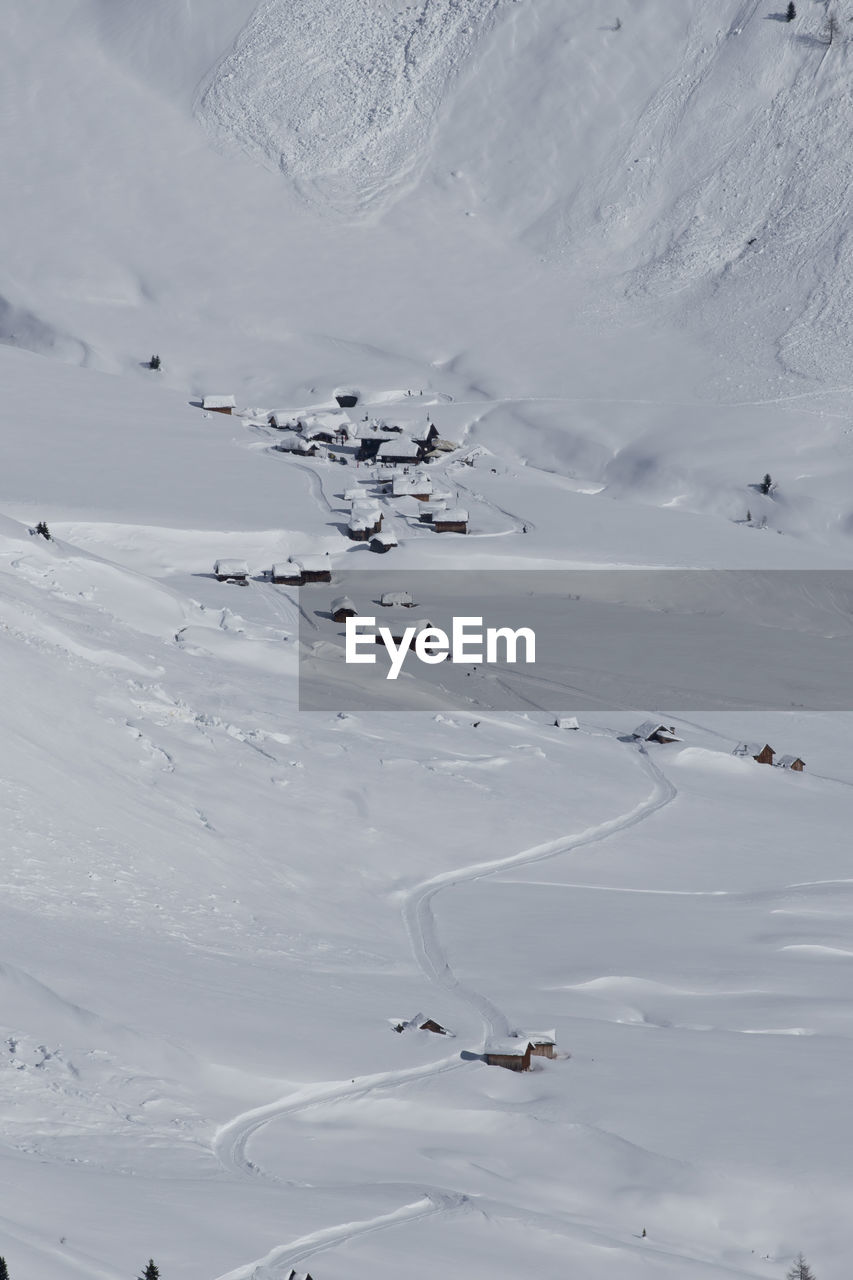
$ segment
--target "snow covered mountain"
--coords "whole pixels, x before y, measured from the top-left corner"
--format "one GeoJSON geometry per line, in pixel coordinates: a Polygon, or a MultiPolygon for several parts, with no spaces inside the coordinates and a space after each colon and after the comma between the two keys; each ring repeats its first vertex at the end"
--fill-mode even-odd
{"type": "MultiPolygon", "coordinates": [[[[292,555],[328,552],[333,577],[378,561],[345,534],[348,489],[375,476],[348,447],[301,458],[280,452],[267,413],[325,413],[341,388],[359,393],[346,421],[381,418],[416,433],[431,419],[456,447],[429,471],[471,518],[468,536],[434,536],[411,498],[380,498],[395,570],[594,568],[847,569],[853,536],[848,229],[853,8],[804,0],[794,21],[752,0],[585,0],[70,0],[35,0],[6,14],[0,82],[0,147],[8,188],[0,263],[0,361],[5,452],[0,485],[4,924],[0,966],[0,1248],[13,1280],[132,1276],[153,1255],[164,1277],[412,1276],[775,1277],[802,1248],[823,1280],[847,1275],[851,1132],[846,1104],[849,1038],[851,715],[804,712],[808,673],[792,673],[791,709],[680,715],[678,707],[604,707],[571,732],[554,726],[579,690],[530,687],[514,712],[484,712],[474,698],[440,713],[300,713],[296,678],[299,622],[323,635],[318,598],[260,577],[292,555]],[[485,1064],[489,1040],[555,1027],[558,1055],[521,1074],[485,1064]],[[759,740],[808,762],[802,775],[731,754],[737,742],[759,740]],[[649,714],[677,724],[679,743],[639,746],[629,732],[649,714]],[[217,556],[245,559],[253,579],[244,590],[211,576],[217,556]],[[418,1010],[454,1035],[393,1031],[418,1010]],[[237,414],[203,413],[200,397],[233,393],[237,414]]],[[[791,597],[791,623],[845,635],[850,611],[817,595],[791,597]]]]}

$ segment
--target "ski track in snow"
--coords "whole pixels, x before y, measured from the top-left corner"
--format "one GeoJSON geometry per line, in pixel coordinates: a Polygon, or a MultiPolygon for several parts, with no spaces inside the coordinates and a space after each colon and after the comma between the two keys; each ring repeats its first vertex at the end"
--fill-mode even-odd
{"type": "MultiPolygon", "coordinates": [[[[464,883],[473,883],[520,866],[535,864],[603,842],[647,820],[674,801],[679,792],[641,746],[637,750],[641,765],[654,783],[650,795],[631,810],[573,835],[540,844],[508,857],[477,863],[433,877],[410,890],[403,908],[403,917],[414,956],[426,978],[478,1012],[488,1035],[510,1035],[510,1020],[487,996],[462,983],[455,974],[440,939],[432,903],[440,892],[464,883]]],[[[349,1082],[336,1081],[307,1086],[281,1099],[244,1112],[217,1129],[212,1146],[221,1166],[230,1173],[280,1182],[251,1161],[246,1152],[251,1137],[268,1124],[304,1110],[348,1098],[358,1098],[462,1068],[467,1063],[457,1055],[420,1067],[365,1076],[349,1082]]],[[[420,1186],[422,1198],[376,1218],[329,1227],[273,1249],[265,1257],[227,1272],[217,1280],[248,1280],[284,1270],[325,1248],[405,1222],[464,1207],[468,1201],[464,1194],[420,1186]]]]}

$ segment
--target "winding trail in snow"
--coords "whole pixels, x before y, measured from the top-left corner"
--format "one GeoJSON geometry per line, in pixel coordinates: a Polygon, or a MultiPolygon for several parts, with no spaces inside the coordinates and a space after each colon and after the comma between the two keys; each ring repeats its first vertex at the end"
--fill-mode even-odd
{"type": "MultiPolygon", "coordinates": [[[[482,1019],[487,1034],[509,1035],[510,1020],[487,996],[460,981],[452,969],[437,928],[433,906],[438,893],[464,883],[472,883],[521,866],[527,866],[603,842],[643,822],[674,801],[678,791],[657,766],[642,745],[636,752],[653,785],[650,795],[627,812],[569,836],[535,845],[509,857],[480,862],[435,876],[414,887],[407,896],[402,913],[414,957],[427,979],[475,1009],[482,1019]]],[[[259,1177],[289,1185],[262,1170],[248,1158],[247,1149],[251,1137],[267,1124],[304,1110],[348,1098],[358,1098],[463,1068],[466,1061],[455,1054],[425,1066],[364,1076],[348,1082],[335,1081],[306,1086],[276,1101],[245,1111],[217,1129],[212,1146],[222,1168],[235,1175],[259,1177]]],[[[420,1187],[421,1196],[395,1210],[370,1219],[338,1224],[276,1247],[263,1257],[226,1273],[218,1280],[248,1280],[257,1275],[287,1269],[326,1248],[406,1222],[466,1207],[467,1196],[435,1188],[420,1187]]],[[[406,1188],[411,1192],[411,1184],[388,1184],[406,1188]]]]}

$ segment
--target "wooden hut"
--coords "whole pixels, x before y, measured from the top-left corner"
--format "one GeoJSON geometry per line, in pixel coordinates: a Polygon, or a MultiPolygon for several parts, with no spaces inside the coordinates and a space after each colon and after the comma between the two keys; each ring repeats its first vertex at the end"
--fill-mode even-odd
{"type": "Polygon", "coordinates": [[[664,725],[654,721],[645,721],[633,731],[633,737],[644,742],[654,742],[663,744],[682,741],[675,733],[674,727],[664,725]]]}
{"type": "Polygon", "coordinates": [[[269,425],[275,429],[297,431],[301,430],[302,424],[298,417],[295,417],[287,411],[276,411],[269,415],[269,425]]]}
{"type": "Polygon", "coordinates": [[[348,596],[342,596],[332,600],[330,608],[333,620],[337,623],[344,623],[347,618],[358,616],[357,610],[353,601],[348,596]]]}
{"type": "Polygon", "coordinates": [[[777,767],[779,767],[797,772],[802,772],[805,768],[805,762],[797,756],[787,754],[782,756],[775,762],[777,767]]]}
{"type": "Polygon", "coordinates": [[[231,415],[236,405],[236,401],[234,396],[213,395],[203,397],[202,408],[206,411],[221,413],[231,415]]]}
{"type": "Polygon", "coordinates": [[[371,538],[370,545],[370,550],[375,553],[384,554],[398,546],[398,541],[396,536],[391,530],[378,532],[371,538]]]}
{"type": "Polygon", "coordinates": [[[413,598],[410,592],[405,590],[385,592],[381,594],[379,601],[380,607],[403,607],[410,608],[414,607],[414,603],[413,598]]]}
{"type": "Polygon", "coordinates": [[[431,1018],[428,1018],[419,1024],[419,1029],[431,1032],[435,1034],[444,1035],[451,1034],[446,1029],[431,1018]]]}
{"type": "Polygon", "coordinates": [[[413,437],[417,442],[423,445],[426,450],[430,450],[435,447],[435,443],[439,438],[439,432],[434,423],[429,422],[425,430],[417,434],[413,437]]]}
{"type": "Polygon", "coordinates": [[[310,583],[331,582],[331,570],[327,555],[292,557],[284,564],[273,564],[271,572],[271,581],[275,584],[293,586],[302,586],[310,583]]]}
{"type": "Polygon", "coordinates": [[[334,397],[338,405],[342,408],[351,408],[357,406],[359,397],[358,393],[350,391],[340,391],[335,393],[334,397]]]}
{"type": "Polygon", "coordinates": [[[737,745],[733,752],[734,755],[743,758],[751,758],[762,765],[772,765],[776,751],[768,744],[757,742],[742,742],[737,745]]]}
{"type": "Polygon", "coordinates": [[[446,510],[446,504],[443,500],[433,501],[422,502],[420,509],[417,513],[420,523],[432,524],[437,514],[439,515],[446,510]]]}
{"type": "Polygon", "coordinates": [[[218,581],[235,582],[245,586],[248,582],[249,568],[245,561],[234,559],[218,559],[214,566],[214,573],[218,581]]]}
{"type": "Polygon", "coordinates": [[[391,491],[393,497],[403,497],[410,496],[422,502],[428,501],[432,494],[432,480],[428,475],[417,472],[413,475],[405,475],[393,476],[391,491]]]}
{"type": "Polygon", "coordinates": [[[468,512],[460,507],[434,514],[432,524],[434,531],[439,533],[450,532],[468,534],[468,512]]]}
{"type": "Polygon", "coordinates": [[[530,1042],[519,1037],[500,1040],[492,1040],[487,1043],[484,1054],[484,1059],[487,1064],[503,1067],[512,1071],[521,1072],[530,1070],[530,1063],[532,1048],[530,1042]]]}
{"type": "Polygon", "coordinates": [[[423,454],[423,446],[413,440],[401,435],[399,439],[385,440],[381,442],[376,456],[381,463],[404,464],[416,464],[421,461],[423,454]]]}
{"type": "Polygon", "coordinates": [[[528,1042],[531,1050],[531,1056],[538,1056],[552,1059],[556,1058],[556,1033],[554,1029],[546,1031],[524,1031],[519,1034],[519,1039],[523,1042],[528,1042]]]}
{"type": "Polygon", "coordinates": [[[362,504],[354,504],[347,528],[348,537],[354,541],[367,541],[381,529],[383,517],[378,506],[366,507],[362,504]]]}

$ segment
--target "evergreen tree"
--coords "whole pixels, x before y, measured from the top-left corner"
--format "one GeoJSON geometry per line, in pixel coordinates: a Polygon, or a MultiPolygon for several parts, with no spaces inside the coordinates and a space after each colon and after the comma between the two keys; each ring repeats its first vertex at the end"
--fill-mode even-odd
{"type": "Polygon", "coordinates": [[[158,1268],[152,1259],[150,1259],[139,1280],[159,1280],[160,1273],[158,1268]]]}
{"type": "Polygon", "coordinates": [[[786,1274],[786,1280],[816,1280],[814,1274],[805,1259],[801,1252],[786,1274]]]}
{"type": "Polygon", "coordinates": [[[161,367],[161,360],[159,355],[152,355],[149,362],[149,368],[153,370],[159,370],[161,367]]]}
{"type": "Polygon", "coordinates": [[[752,521],[752,517],[751,510],[748,509],[746,515],[746,519],[747,523],[751,523],[752,521]]]}
{"type": "MultiPolygon", "coordinates": [[[[45,521],[39,521],[36,526],[35,529],[36,534],[42,536],[47,540],[51,540],[51,535],[45,521]]],[[[0,1280],[3,1280],[2,1274],[0,1274],[0,1280]]]]}
{"type": "Polygon", "coordinates": [[[761,494],[768,495],[772,487],[773,483],[771,475],[766,473],[760,486],[761,494]]]}
{"type": "Polygon", "coordinates": [[[791,22],[796,16],[796,9],[793,0],[790,0],[787,6],[786,17],[787,22],[791,22]]]}
{"type": "Polygon", "coordinates": [[[5,1258],[0,1257],[0,1280],[9,1280],[9,1274],[5,1258]]]}

